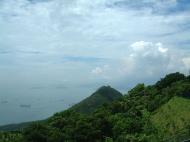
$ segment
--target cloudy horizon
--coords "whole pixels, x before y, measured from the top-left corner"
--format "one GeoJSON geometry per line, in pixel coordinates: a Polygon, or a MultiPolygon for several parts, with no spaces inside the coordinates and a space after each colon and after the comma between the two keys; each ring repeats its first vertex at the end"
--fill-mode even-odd
{"type": "MultiPolygon", "coordinates": [[[[13,105],[7,110],[4,103],[0,109],[0,113],[5,115],[2,119],[0,117],[0,124],[11,123],[11,118],[7,121],[6,117],[12,117],[6,111],[12,112],[15,105],[24,104],[31,104],[36,105],[37,100],[44,100],[44,105],[37,102],[48,110],[47,104],[51,100],[55,100],[65,99],[67,104],[63,106],[61,100],[59,106],[51,105],[48,107],[53,107],[50,112],[44,112],[44,115],[37,117],[40,112],[36,113],[36,117],[30,119],[40,119],[48,116],[54,112],[61,110],[70,104],[78,101],[89,95],[98,87],[102,85],[110,85],[123,92],[125,92],[139,82],[144,82],[147,84],[151,84],[168,73],[175,72],[189,73],[190,67],[190,2],[187,0],[99,0],[92,1],[88,0],[0,0],[0,95],[0,99],[4,102],[13,100],[19,100],[19,103],[13,105]]],[[[25,121],[19,117],[16,122],[25,121]]]]}

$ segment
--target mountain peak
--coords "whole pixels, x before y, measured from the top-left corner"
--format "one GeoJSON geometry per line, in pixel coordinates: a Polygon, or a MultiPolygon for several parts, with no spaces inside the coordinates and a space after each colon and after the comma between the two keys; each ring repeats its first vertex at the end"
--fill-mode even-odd
{"type": "Polygon", "coordinates": [[[102,96],[102,97],[106,97],[108,99],[112,101],[119,97],[123,96],[122,95],[120,92],[110,86],[104,86],[100,87],[94,94],[93,92],[93,95],[97,95],[98,94],[102,96]]]}
{"type": "Polygon", "coordinates": [[[70,108],[73,110],[79,112],[86,113],[90,113],[92,112],[97,108],[105,103],[109,103],[120,98],[121,96],[122,98],[122,94],[120,92],[113,88],[109,86],[103,86],[101,87],[90,96],[77,104],[70,108]]]}

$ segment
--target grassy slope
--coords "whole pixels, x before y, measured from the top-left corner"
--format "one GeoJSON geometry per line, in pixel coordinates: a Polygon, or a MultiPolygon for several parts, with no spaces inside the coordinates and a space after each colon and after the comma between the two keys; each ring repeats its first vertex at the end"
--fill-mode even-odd
{"type": "Polygon", "coordinates": [[[184,127],[185,129],[190,122],[190,99],[179,97],[175,96],[177,97],[172,98],[169,102],[160,107],[153,115],[152,118],[151,117],[153,123],[156,127],[161,135],[167,136],[170,137],[176,136],[176,134],[183,133],[184,127]]]}

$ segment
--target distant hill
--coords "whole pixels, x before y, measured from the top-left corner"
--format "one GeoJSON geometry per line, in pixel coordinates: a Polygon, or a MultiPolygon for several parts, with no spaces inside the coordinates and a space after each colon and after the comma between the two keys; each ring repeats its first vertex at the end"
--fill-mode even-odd
{"type": "Polygon", "coordinates": [[[46,121],[47,120],[39,120],[35,121],[23,122],[21,123],[11,124],[0,126],[0,131],[21,131],[31,125],[35,123],[42,123],[46,121]]]}
{"type": "Polygon", "coordinates": [[[86,113],[90,113],[92,112],[100,106],[106,103],[109,103],[122,97],[122,94],[120,92],[113,88],[109,86],[103,86],[101,87],[95,92],[90,96],[87,98],[83,100],[79,103],[70,108],[72,110],[79,112],[86,113]]]}
{"type": "Polygon", "coordinates": [[[24,123],[12,124],[11,124],[0,126],[0,131],[14,131],[21,130],[27,127],[33,123],[34,122],[22,122],[24,123]]]}

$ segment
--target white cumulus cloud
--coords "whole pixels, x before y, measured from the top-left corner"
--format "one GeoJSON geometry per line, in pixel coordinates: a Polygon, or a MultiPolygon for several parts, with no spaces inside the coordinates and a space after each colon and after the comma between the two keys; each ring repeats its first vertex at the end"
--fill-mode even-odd
{"type": "Polygon", "coordinates": [[[185,66],[190,70],[190,57],[185,57],[187,58],[183,58],[182,60],[185,66]]]}
{"type": "Polygon", "coordinates": [[[97,67],[91,71],[93,74],[97,74],[98,75],[103,73],[103,69],[101,67],[97,67]]]}

